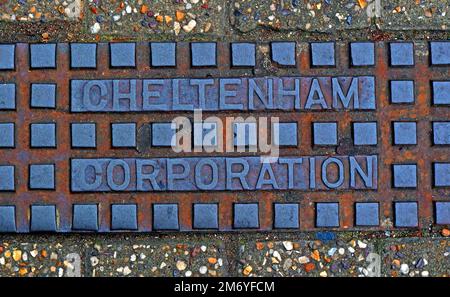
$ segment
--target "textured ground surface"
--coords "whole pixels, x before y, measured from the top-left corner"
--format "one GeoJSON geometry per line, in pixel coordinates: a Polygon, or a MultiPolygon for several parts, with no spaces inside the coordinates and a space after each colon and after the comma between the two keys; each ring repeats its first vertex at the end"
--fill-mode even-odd
{"type": "MultiPolygon", "coordinates": [[[[300,276],[304,275],[325,276],[369,276],[373,275],[394,276],[448,276],[450,272],[449,256],[450,245],[448,228],[408,233],[385,232],[381,233],[290,233],[274,235],[262,233],[219,235],[204,234],[152,235],[20,235],[0,235],[0,276],[110,276],[138,276],[142,275],[191,276],[201,275],[220,276],[300,276]]],[[[322,40],[387,40],[400,39],[411,40],[448,39],[450,18],[447,1],[399,0],[394,1],[336,0],[314,1],[227,1],[223,0],[103,1],[99,0],[45,1],[26,0],[14,1],[0,0],[0,42],[17,42],[139,40],[322,40]]]]}

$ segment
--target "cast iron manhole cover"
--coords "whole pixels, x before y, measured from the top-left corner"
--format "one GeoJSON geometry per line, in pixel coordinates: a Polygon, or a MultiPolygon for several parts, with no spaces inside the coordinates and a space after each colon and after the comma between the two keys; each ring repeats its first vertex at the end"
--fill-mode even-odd
{"type": "Polygon", "coordinates": [[[0,232],[59,231],[92,231],[293,230],[423,228],[431,224],[450,224],[450,79],[450,42],[375,42],[338,43],[330,42],[215,43],[211,42],[186,43],[0,44],[0,232]]]}

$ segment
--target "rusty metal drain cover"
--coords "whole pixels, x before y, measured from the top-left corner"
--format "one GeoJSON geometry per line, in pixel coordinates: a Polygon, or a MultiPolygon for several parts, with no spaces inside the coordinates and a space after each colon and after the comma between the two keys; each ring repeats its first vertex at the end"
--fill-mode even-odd
{"type": "Polygon", "coordinates": [[[450,42],[274,42],[269,43],[185,42],[140,43],[0,44],[0,232],[141,231],[323,230],[383,230],[393,228],[425,228],[432,224],[450,224],[450,42]]]}

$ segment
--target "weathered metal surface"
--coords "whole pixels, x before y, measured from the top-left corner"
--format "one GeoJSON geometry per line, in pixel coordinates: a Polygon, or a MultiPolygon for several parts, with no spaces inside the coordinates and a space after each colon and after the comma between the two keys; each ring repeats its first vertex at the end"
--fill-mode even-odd
{"type": "MultiPolygon", "coordinates": [[[[56,44],[55,66],[50,56],[34,61],[33,66],[46,68],[33,69],[30,65],[30,44],[16,44],[14,68],[8,61],[0,72],[0,123],[14,123],[14,147],[1,138],[0,161],[0,173],[3,183],[0,187],[0,206],[15,206],[15,229],[8,223],[11,216],[11,208],[1,208],[4,231],[14,229],[20,232],[56,230],[62,232],[73,231],[74,204],[98,204],[98,231],[124,230],[153,231],[155,205],[177,205],[178,228],[167,228],[184,231],[197,230],[193,225],[193,204],[213,203],[218,205],[218,231],[236,230],[235,203],[257,203],[258,215],[256,230],[274,230],[275,203],[298,204],[299,227],[289,230],[317,230],[316,203],[338,203],[338,222],[325,227],[343,229],[407,227],[425,228],[434,223],[435,202],[448,202],[450,197],[449,170],[450,154],[445,130],[433,130],[433,123],[448,122],[450,117],[447,91],[450,69],[441,55],[434,60],[437,66],[432,66],[428,42],[414,42],[413,67],[391,67],[392,58],[388,43],[375,42],[375,65],[353,67],[349,55],[349,43],[335,43],[335,67],[311,67],[311,46],[306,43],[296,43],[295,66],[264,67],[269,59],[261,48],[269,49],[268,44],[257,44],[256,67],[231,67],[230,43],[216,43],[216,65],[211,67],[191,67],[191,48],[189,43],[176,43],[176,67],[151,67],[149,43],[136,43],[135,68],[131,62],[124,67],[110,67],[109,44],[97,44],[96,68],[71,68],[70,44],[56,44]],[[268,116],[279,117],[280,122],[296,122],[298,126],[298,145],[279,148],[281,157],[323,156],[339,158],[346,156],[377,156],[377,178],[373,189],[334,189],[301,191],[290,189],[275,191],[271,188],[254,191],[213,191],[181,187],[182,191],[136,191],[131,187],[129,191],[85,192],[72,192],[71,160],[80,159],[136,160],[155,159],[191,158],[186,160],[238,158],[257,158],[260,153],[239,153],[174,152],[170,147],[151,147],[150,123],[171,122],[176,116],[189,115],[189,111],[173,108],[173,94],[165,102],[169,107],[156,112],[132,111],[126,104],[123,111],[113,109],[112,81],[123,80],[118,84],[126,92],[131,80],[136,80],[137,103],[142,97],[142,81],[160,79],[169,85],[176,79],[186,84],[194,79],[212,79],[211,97],[220,98],[220,80],[228,78],[241,82],[246,88],[234,88],[247,107],[227,110],[213,106],[210,113],[225,121],[226,116],[268,116]],[[280,78],[284,78],[286,91],[295,89],[295,79],[299,78],[301,92],[299,108],[295,108],[295,99],[290,98],[285,108],[248,108],[248,82],[256,76],[262,86],[271,78],[276,89],[280,78]],[[373,106],[366,108],[333,108],[332,77],[341,80],[345,90],[355,77],[374,78],[373,106]],[[76,82],[101,80],[108,83],[108,108],[102,112],[77,112],[74,108],[83,106],[74,102],[81,91],[76,82]],[[30,106],[32,84],[56,84],[56,108],[37,108],[30,106]],[[54,189],[30,189],[30,165],[54,164],[54,189]],[[95,147],[72,147],[71,123],[95,123],[96,131],[95,147]],[[114,147],[112,143],[112,123],[136,123],[136,147],[114,147]],[[330,146],[314,145],[312,122],[333,122],[337,124],[337,144],[330,146]],[[55,124],[55,145],[48,147],[31,147],[31,124],[55,124]],[[377,141],[375,145],[355,145],[353,138],[354,122],[377,122],[377,141]],[[416,164],[416,186],[411,188],[394,188],[394,164],[416,164]],[[414,80],[414,101],[391,103],[390,80],[401,81],[414,80]],[[393,122],[415,122],[417,144],[394,144],[393,122]],[[379,224],[371,225],[372,220],[356,223],[356,203],[378,203],[379,224]],[[322,91],[328,108],[316,104],[314,109],[304,109],[315,78],[322,91]],[[136,206],[136,229],[128,214],[119,216],[114,222],[118,228],[113,227],[112,205],[124,204],[136,206]],[[53,208],[31,209],[31,206],[55,206],[54,225],[51,221],[53,208]],[[407,215],[417,209],[417,224],[407,215]],[[12,171],[14,178],[12,189],[8,179],[12,171]],[[413,202],[417,203],[401,205],[393,202],[413,202]],[[13,102],[10,97],[13,92],[16,96],[13,102]],[[34,227],[30,225],[36,219],[34,227]]],[[[443,204],[439,204],[439,223],[446,222],[443,204]]],[[[165,219],[173,218],[172,208],[163,208],[165,219]]],[[[363,92],[371,80],[364,82],[359,96],[370,93],[363,92]]],[[[320,170],[316,170],[315,179],[320,182],[322,178],[320,170]]],[[[198,95],[198,88],[185,93],[198,95]]],[[[259,172],[254,172],[250,177],[256,181],[259,172]]],[[[346,169],[347,184],[350,175],[346,169]]],[[[255,227],[254,219],[249,227],[255,227]]],[[[281,179],[288,182],[287,176],[281,179]]]]}

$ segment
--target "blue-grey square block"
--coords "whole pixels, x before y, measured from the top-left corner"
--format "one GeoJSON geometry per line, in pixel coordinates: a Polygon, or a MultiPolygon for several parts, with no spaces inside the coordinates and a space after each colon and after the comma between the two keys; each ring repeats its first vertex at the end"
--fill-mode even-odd
{"type": "Polygon", "coordinates": [[[378,226],[379,224],[379,204],[377,203],[356,203],[355,206],[355,210],[356,226],[378,226]]]}
{"type": "Polygon", "coordinates": [[[414,44],[411,42],[392,42],[394,43],[390,43],[390,65],[393,66],[413,66],[414,64],[414,44]]]}
{"type": "Polygon", "coordinates": [[[135,49],[135,43],[110,43],[110,62],[112,67],[135,67],[136,65],[135,56],[136,58],[135,49]]]}
{"type": "Polygon", "coordinates": [[[232,59],[232,66],[239,67],[251,67],[255,66],[256,62],[255,63],[256,55],[256,45],[253,43],[232,43],[231,45],[232,59]]]}
{"type": "Polygon", "coordinates": [[[71,53],[71,68],[96,68],[97,64],[97,44],[93,43],[73,43],[70,45],[71,53]]]}
{"type": "Polygon", "coordinates": [[[292,122],[290,123],[274,123],[273,127],[274,131],[272,132],[274,144],[280,146],[297,146],[298,142],[297,126],[297,122],[292,122]]]}
{"type": "Polygon", "coordinates": [[[0,148],[13,148],[15,145],[15,124],[13,123],[0,123],[0,148]]]}
{"type": "Polygon", "coordinates": [[[56,68],[56,44],[30,44],[30,56],[31,68],[56,68]]]}
{"type": "Polygon", "coordinates": [[[436,145],[450,145],[450,122],[433,122],[433,143],[436,145]]]}
{"type": "Polygon", "coordinates": [[[194,206],[194,220],[193,227],[196,229],[218,229],[218,204],[212,203],[195,203],[194,206]]]}
{"type": "Polygon", "coordinates": [[[179,230],[178,211],[178,204],[153,204],[153,230],[179,230]]]}
{"type": "Polygon", "coordinates": [[[417,165],[413,164],[397,164],[393,165],[393,183],[395,188],[415,188],[417,185],[417,165]]]}
{"type": "Polygon", "coordinates": [[[353,122],[353,127],[354,145],[377,145],[377,123],[375,122],[355,122],[354,124],[353,122]]]}
{"type": "Polygon", "coordinates": [[[16,102],[15,98],[16,92],[15,84],[13,83],[0,83],[0,110],[14,110],[16,107],[16,102]]]}
{"type": "Polygon", "coordinates": [[[299,228],[299,205],[296,203],[274,203],[274,228],[279,229],[286,229],[299,228]]]}
{"type": "Polygon", "coordinates": [[[31,107],[42,108],[56,108],[56,84],[31,84],[31,107]]]}
{"type": "Polygon", "coordinates": [[[216,43],[210,42],[195,42],[191,44],[191,62],[192,66],[197,67],[206,66],[204,67],[211,66],[216,66],[217,63],[216,58],[216,43]]]}
{"type": "Polygon", "coordinates": [[[449,225],[450,223],[450,202],[436,202],[435,204],[436,224],[445,225],[449,225]]]}
{"type": "Polygon", "coordinates": [[[156,67],[176,67],[176,43],[172,42],[150,42],[151,52],[151,66],[156,67]]]}
{"type": "Polygon", "coordinates": [[[432,85],[433,91],[432,89],[433,97],[433,104],[436,105],[450,105],[450,81],[434,81],[433,80],[432,85]]]}
{"type": "Polygon", "coordinates": [[[0,232],[16,232],[15,206],[2,206],[4,205],[0,206],[0,232]]]}
{"type": "Polygon", "coordinates": [[[113,204],[111,207],[111,229],[116,230],[137,230],[137,204],[113,204]]]}
{"type": "Polygon", "coordinates": [[[395,205],[395,226],[398,227],[417,227],[418,225],[418,207],[416,202],[396,202],[395,205]]]}
{"type": "Polygon", "coordinates": [[[325,146],[333,146],[337,145],[337,123],[333,122],[315,122],[317,123],[313,123],[313,141],[314,145],[325,146]]]}
{"type": "Polygon", "coordinates": [[[415,122],[394,122],[393,124],[394,138],[394,144],[397,145],[413,145],[417,144],[417,123],[415,122]]]}
{"type": "Polygon", "coordinates": [[[311,43],[311,51],[312,63],[311,61],[312,66],[335,66],[335,46],[334,42],[319,42],[317,43],[311,43]]]}
{"type": "Polygon", "coordinates": [[[13,165],[0,165],[0,191],[14,191],[15,189],[15,169],[13,165]]]}
{"type": "Polygon", "coordinates": [[[39,148],[40,147],[45,147],[49,148],[52,147],[56,147],[56,123],[36,123],[31,125],[31,147],[39,148]]]}
{"type": "Polygon", "coordinates": [[[414,85],[414,81],[410,80],[411,81],[391,81],[390,84],[390,95],[391,103],[414,103],[415,99],[414,85]]]}
{"type": "Polygon", "coordinates": [[[272,60],[278,64],[282,66],[295,66],[296,64],[296,43],[294,42],[272,42],[271,45],[271,50],[272,60]]]}
{"type": "Polygon", "coordinates": [[[172,123],[154,123],[151,125],[152,129],[152,146],[159,147],[169,147],[176,144],[175,140],[176,130],[175,126],[173,127],[172,128],[172,123]]]}
{"type": "Polygon", "coordinates": [[[33,165],[30,165],[29,180],[29,185],[30,189],[41,189],[50,190],[55,189],[55,168],[53,164],[37,164],[33,165]]]}
{"type": "Polygon", "coordinates": [[[136,145],[136,124],[134,123],[116,123],[112,124],[112,146],[115,147],[135,147],[136,145]]]}
{"type": "Polygon", "coordinates": [[[11,70],[15,68],[15,45],[13,44],[0,44],[0,70],[11,70]]]}
{"type": "Polygon", "coordinates": [[[438,42],[431,42],[430,46],[431,50],[431,64],[434,65],[450,65],[450,42],[448,41],[440,41],[438,42]]]}
{"type": "Polygon", "coordinates": [[[450,163],[434,163],[434,186],[437,187],[450,187],[450,163]]]}
{"type": "Polygon", "coordinates": [[[259,218],[258,203],[234,203],[234,210],[233,227],[237,229],[242,229],[259,228],[259,218]]]}
{"type": "Polygon", "coordinates": [[[339,227],[339,204],[337,203],[316,203],[316,227],[339,227]]]}
{"type": "Polygon", "coordinates": [[[96,148],[96,123],[71,123],[71,143],[72,147],[77,148],[96,148]]]}
{"type": "Polygon", "coordinates": [[[91,231],[98,231],[98,208],[97,204],[75,204],[73,207],[73,216],[72,229],[76,230],[91,231]]]}
{"type": "Polygon", "coordinates": [[[31,228],[30,228],[32,232],[42,232],[46,231],[49,232],[53,232],[57,230],[56,223],[56,207],[53,205],[32,205],[31,208],[31,228]]]}
{"type": "Polygon", "coordinates": [[[350,48],[351,64],[353,66],[371,66],[375,65],[375,44],[372,42],[354,42],[350,44],[350,48]]]}

